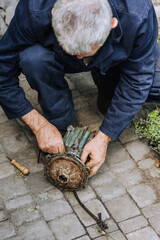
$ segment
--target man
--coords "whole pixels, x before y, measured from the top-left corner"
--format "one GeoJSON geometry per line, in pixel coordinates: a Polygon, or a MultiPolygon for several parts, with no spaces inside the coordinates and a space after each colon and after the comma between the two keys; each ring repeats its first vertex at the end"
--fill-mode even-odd
{"type": "Polygon", "coordinates": [[[72,73],[88,71],[92,71],[92,74],[99,91],[98,102],[98,106],[101,112],[106,114],[103,122],[98,133],[84,148],[81,159],[85,164],[88,154],[91,159],[87,164],[91,169],[90,177],[96,173],[105,160],[106,153],[108,144],[111,138],[117,138],[146,100],[155,101],[160,101],[160,84],[154,73],[154,57],[157,38],[157,22],[154,10],[150,0],[107,0],[56,0],[20,0],[15,12],[15,15],[10,24],[6,33],[0,41],[0,103],[9,119],[16,118],[20,118],[29,126],[36,136],[39,148],[48,153],[58,153],[66,151],[59,130],[63,129],[73,122],[75,117],[73,102],[70,91],[64,77],[64,73],[72,73]],[[24,73],[31,87],[37,90],[39,102],[43,110],[44,117],[36,111],[25,97],[23,90],[18,86],[18,76],[21,71],[24,73]]]}

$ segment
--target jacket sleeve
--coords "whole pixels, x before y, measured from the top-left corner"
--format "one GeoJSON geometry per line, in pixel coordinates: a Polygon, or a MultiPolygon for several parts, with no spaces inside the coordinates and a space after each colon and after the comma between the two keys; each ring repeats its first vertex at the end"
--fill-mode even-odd
{"type": "Polygon", "coordinates": [[[151,86],[153,81],[154,67],[154,54],[155,48],[157,41],[157,21],[154,10],[152,5],[152,7],[140,23],[136,38],[130,55],[128,59],[121,66],[121,75],[120,80],[116,88],[115,93],[110,106],[100,128],[101,131],[112,138],[117,138],[124,129],[127,126],[134,116],[141,108],[143,104],[146,100],[148,96],[149,92],[151,86]]]}
{"type": "Polygon", "coordinates": [[[19,87],[19,82],[18,77],[20,73],[19,62],[19,52],[28,46],[32,45],[36,42],[36,38],[33,33],[32,28],[32,24],[30,20],[30,15],[28,9],[28,5],[26,0],[20,0],[18,4],[16,9],[15,14],[6,32],[0,41],[0,104],[9,119],[21,117],[33,109],[33,108],[29,101],[25,97],[24,91],[19,87]]]}

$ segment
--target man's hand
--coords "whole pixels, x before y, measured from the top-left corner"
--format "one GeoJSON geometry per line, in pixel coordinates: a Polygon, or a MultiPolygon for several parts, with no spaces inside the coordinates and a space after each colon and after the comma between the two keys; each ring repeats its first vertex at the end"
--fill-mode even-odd
{"type": "Polygon", "coordinates": [[[105,161],[106,153],[108,145],[109,141],[110,143],[111,138],[106,135],[100,131],[99,131],[95,137],[90,141],[86,144],[83,150],[81,157],[81,161],[85,164],[88,156],[90,157],[90,161],[85,165],[87,166],[91,169],[89,177],[90,177],[96,174],[98,170],[104,162],[105,161]]]}
{"type": "Polygon", "coordinates": [[[31,129],[35,135],[36,136],[38,145],[41,150],[48,153],[52,154],[56,153],[60,153],[65,152],[65,148],[62,137],[60,133],[56,127],[50,123],[40,114],[35,110],[32,110],[32,111],[20,118],[31,128],[31,129]]]}

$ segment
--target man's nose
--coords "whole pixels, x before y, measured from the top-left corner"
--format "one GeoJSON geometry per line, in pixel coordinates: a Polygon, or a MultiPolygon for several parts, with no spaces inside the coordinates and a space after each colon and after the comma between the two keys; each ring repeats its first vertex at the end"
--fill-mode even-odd
{"type": "Polygon", "coordinates": [[[81,59],[85,56],[83,55],[76,55],[76,57],[79,59],[81,59]]]}

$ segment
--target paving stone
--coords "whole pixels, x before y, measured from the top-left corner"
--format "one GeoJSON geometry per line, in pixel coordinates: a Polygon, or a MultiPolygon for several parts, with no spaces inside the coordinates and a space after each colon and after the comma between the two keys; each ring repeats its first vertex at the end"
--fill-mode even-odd
{"type": "Polygon", "coordinates": [[[82,109],[84,110],[80,110],[76,112],[77,122],[78,120],[79,125],[86,126],[84,125],[89,125],[97,122],[98,121],[99,121],[100,116],[98,112],[93,109],[82,109]]]}
{"type": "MultiPolygon", "coordinates": [[[[0,117],[0,123],[2,124],[2,123],[6,123],[6,122],[9,123],[9,121],[12,121],[12,120],[8,120],[8,119],[3,111],[2,108],[0,108],[0,116],[2,116],[0,117]]],[[[1,20],[1,18],[0,19],[1,20]]],[[[14,120],[13,120],[14,121],[14,120]]],[[[3,134],[4,134],[4,133],[3,134]]]]}
{"type": "Polygon", "coordinates": [[[1,144],[0,145],[0,163],[1,161],[1,154],[2,156],[1,152],[2,154],[4,150],[1,144]]]}
{"type": "Polygon", "coordinates": [[[4,209],[4,205],[2,199],[0,199],[0,210],[3,210],[4,209]]]}
{"type": "Polygon", "coordinates": [[[143,159],[145,156],[151,152],[151,148],[146,144],[146,142],[141,141],[143,140],[137,140],[135,141],[134,141],[125,145],[125,147],[127,150],[131,155],[136,162],[138,162],[138,161],[143,159]]]}
{"type": "Polygon", "coordinates": [[[2,199],[6,201],[7,200],[14,198],[16,198],[18,196],[26,194],[28,192],[24,184],[23,179],[18,178],[18,177],[14,175],[12,176],[7,178],[1,179],[0,195],[2,199]]]}
{"type": "Polygon", "coordinates": [[[56,189],[46,192],[41,193],[34,196],[34,198],[38,205],[42,205],[47,202],[50,201],[58,200],[59,199],[63,198],[63,195],[61,191],[57,189],[56,189]]]}
{"type": "MultiPolygon", "coordinates": [[[[126,240],[125,236],[119,231],[116,231],[111,233],[107,236],[107,240],[114,240],[112,239],[117,240],[126,240]]],[[[95,239],[97,240],[106,240],[106,236],[102,236],[97,238],[95,239]]]]}
{"type": "Polygon", "coordinates": [[[1,240],[9,238],[16,235],[14,227],[12,223],[8,221],[3,221],[5,222],[0,222],[0,238],[1,240]]]}
{"type": "Polygon", "coordinates": [[[124,172],[124,173],[118,176],[118,180],[123,186],[127,188],[137,184],[143,181],[141,180],[143,179],[141,173],[138,169],[132,169],[134,170],[124,172]]]}
{"type": "Polygon", "coordinates": [[[30,192],[30,193],[35,194],[42,192],[46,192],[50,190],[56,189],[44,176],[44,171],[40,172],[32,174],[31,174],[25,179],[26,185],[30,192]]]}
{"type": "Polygon", "coordinates": [[[160,210],[160,203],[155,203],[157,204],[154,204],[144,207],[142,210],[143,213],[146,218],[150,218],[154,216],[157,216],[159,214],[160,210]]]}
{"type": "Polygon", "coordinates": [[[123,131],[119,137],[119,139],[122,143],[122,144],[130,142],[138,139],[139,137],[139,136],[135,134],[135,127],[131,124],[130,123],[128,127],[127,125],[127,128],[123,131]]]}
{"type": "Polygon", "coordinates": [[[7,220],[8,218],[7,212],[3,210],[0,210],[0,222],[7,220]]]}
{"type": "Polygon", "coordinates": [[[111,170],[115,175],[123,173],[128,170],[130,170],[136,167],[136,166],[135,162],[131,159],[124,161],[113,165],[113,166],[110,167],[111,170]]]}
{"type": "Polygon", "coordinates": [[[150,169],[149,168],[149,173],[151,177],[156,178],[160,178],[160,169],[159,169],[155,167],[154,167],[150,169]]]}
{"type": "Polygon", "coordinates": [[[94,176],[93,177],[89,179],[89,183],[93,188],[101,186],[102,183],[103,185],[103,183],[107,185],[107,184],[112,182],[116,179],[115,176],[110,172],[112,171],[105,171],[99,174],[99,172],[94,176]]]}
{"type": "Polygon", "coordinates": [[[113,166],[114,164],[122,162],[128,160],[132,159],[131,158],[128,153],[125,149],[120,142],[116,141],[111,143],[110,143],[108,147],[107,154],[107,162],[109,167],[113,166]]]}
{"type": "Polygon", "coordinates": [[[140,230],[136,231],[132,233],[127,234],[126,236],[128,240],[143,240],[141,239],[150,240],[158,240],[160,239],[153,229],[151,227],[147,227],[145,228],[144,228],[140,230]]]}
{"type": "Polygon", "coordinates": [[[8,136],[10,139],[10,136],[17,134],[17,132],[21,131],[21,129],[15,120],[10,120],[10,121],[8,120],[7,122],[1,123],[0,133],[0,137],[2,138],[8,136]]]}
{"type": "Polygon", "coordinates": [[[154,166],[154,162],[156,161],[150,158],[147,158],[138,162],[138,167],[141,169],[145,170],[149,169],[154,166]]]}
{"type": "MultiPolygon", "coordinates": [[[[88,185],[85,189],[82,190],[77,192],[77,193],[79,197],[83,203],[88,201],[92,199],[95,199],[96,197],[95,193],[92,188],[88,185]]],[[[74,195],[72,192],[65,192],[65,196],[69,201],[71,204],[71,206],[74,206],[79,205],[79,204],[74,195]]]]}
{"type": "MultiPolygon", "coordinates": [[[[91,200],[85,203],[85,206],[92,212],[97,216],[101,211],[103,219],[103,220],[108,219],[110,218],[108,213],[102,204],[98,199],[93,199],[95,200],[91,200]]],[[[75,208],[74,206],[74,211],[75,211],[77,215],[83,223],[85,226],[89,226],[95,223],[95,220],[80,206],[76,206],[75,208]]]]}
{"type": "Polygon", "coordinates": [[[6,156],[6,153],[2,153],[1,155],[0,153],[0,163],[8,162],[9,161],[6,156]]]}
{"type": "Polygon", "coordinates": [[[160,215],[156,215],[158,216],[151,217],[149,220],[149,221],[151,225],[159,235],[160,233],[160,215]]]}
{"type": "Polygon", "coordinates": [[[84,97],[80,96],[81,97],[73,98],[74,104],[74,108],[76,111],[83,110],[89,108],[89,104],[88,103],[84,97]]]}
{"type": "Polygon", "coordinates": [[[134,217],[140,214],[140,212],[139,210],[133,201],[128,195],[124,195],[124,196],[119,197],[106,202],[105,204],[107,208],[116,221],[119,222],[123,221],[132,217],[134,217]]]}
{"type": "Polygon", "coordinates": [[[19,226],[25,223],[33,221],[41,217],[40,216],[40,215],[38,211],[35,207],[34,205],[30,205],[24,208],[20,209],[19,209],[15,211],[14,211],[10,214],[11,216],[11,220],[13,224],[14,222],[14,225],[19,226]]]}
{"type": "Polygon", "coordinates": [[[23,132],[18,132],[18,134],[16,135],[10,135],[10,137],[5,137],[1,140],[2,142],[2,144],[7,154],[11,154],[10,155],[18,152],[23,151],[28,148],[29,144],[27,139],[23,132]]]}
{"type": "Polygon", "coordinates": [[[29,240],[34,240],[38,239],[45,240],[55,240],[55,239],[51,233],[47,225],[44,221],[35,221],[37,222],[32,222],[26,225],[22,226],[18,228],[18,234],[22,239],[29,240]]]}
{"type": "Polygon", "coordinates": [[[136,230],[146,227],[148,224],[147,220],[141,215],[141,216],[136,217],[125,221],[120,223],[119,222],[120,229],[121,227],[122,232],[127,233],[129,233],[136,230]]]}
{"type": "Polygon", "coordinates": [[[87,233],[85,231],[75,214],[70,214],[65,216],[58,218],[50,222],[49,223],[52,233],[55,235],[57,240],[68,239],[73,239],[77,237],[79,237],[87,233]]]}
{"type": "Polygon", "coordinates": [[[77,240],[90,240],[90,239],[86,234],[85,236],[78,238],[75,239],[77,240]]]}
{"type": "Polygon", "coordinates": [[[140,185],[135,186],[128,190],[128,191],[131,195],[132,197],[138,205],[138,206],[142,208],[153,203],[154,203],[155,199],[156,201],[156,196],[153,189],[149,186],[144,184],[140,184],[140,185]]]}
{"type": "Polygon", "coordinates": [[[99,186],[95,187],[95,190],[98,195],[102,200],[103,202],[107,200],[110,200],[125,194],[126,192],[125,188],[124,187],[120,185],[121,184],[115,181],[112,182],[108,183],[103,183],[99,186]]]}
{"type": "MultiPolygon", "coordinates": [[[[88,232],[91,238],[92,239],[97,237],[102,236],[101,232],[99,231],[100,229],[98,225],[96,224],[94,225],[93,225],[87,228],[87,232],[88,232]]],[[[114,221],[111,219],[108,220],[104,222],[107,224],[108,228],[106,230],[107,233],[110,233],[114,231],[118,230],[118,228],[114,221]]]]}
{"type": "Polygon", "coordinates": [[[71,208],[67,202],[67,201],[63,199],[59,199],[61,200],[52,201],[49,203],[43,204],[45,205],[40,206],[40,209],[43,214],[46,221],[49,221],[62,216],[70,213],[73,212],[71,208]]]}
{"type": "Polygon", "coordinates": [[[17,198],[6,201],[5,204],[6,209],[9,211],[16,209],[18,209],[23,206],[29,204],[31,204],[33,201],[32,197],[29,195],[25,195],[23,196],[17,197],[17,198]]]}
{"type": "Polygon", "coordinates": [[[15,169],[13,165],[9,162],[3,162],[5,163],[1,163],[0,174],[0,180],[4,178],[6,178],[14,174],[15,174],[15,169]]]}

